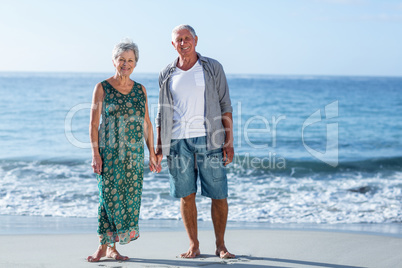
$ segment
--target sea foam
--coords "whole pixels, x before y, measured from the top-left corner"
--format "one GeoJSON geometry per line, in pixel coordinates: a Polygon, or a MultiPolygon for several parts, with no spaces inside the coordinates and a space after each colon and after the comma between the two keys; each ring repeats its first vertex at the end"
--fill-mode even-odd
{"type": "MultiPolygon", "coordinates": [[[[284,174],[261,173],[254,170],[237,170],[233,167],[228,171],[229,191],[228,203],[230,207],[229,220],[236,222],[297,223],[387,223],[402,222],[402,172],[393,172],[385,177],[378,173],[341,172],[337,174],[316,173],[306,174],[302,177],[294,177],[284,174]]],[[[80,217],[97,217],[98,193],[96,178],[91,169],[89,162],[9,161],[0,161],[0,210],[2,215],[22,215],[80,217]]],[[[179,200],[169,196],[169,180],[166,169],[160,174],[145,172],[140,218],[146,220],[181,219],[179,200]]],[[[201,196],[198,191],[197,200],[199,220],[210,221],[210,199],[201,196]]]]}

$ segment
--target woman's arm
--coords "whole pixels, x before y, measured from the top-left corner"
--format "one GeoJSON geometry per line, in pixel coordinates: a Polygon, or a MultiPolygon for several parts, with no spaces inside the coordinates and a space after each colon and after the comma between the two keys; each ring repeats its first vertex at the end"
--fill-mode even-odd
{"type": "Polygon", "coordinates": [[[92,151],[92,166],[94,173],[101,174],[102,166],[102,160],[100,156],[99,149],[99,143],[98,132],[99,126],[102,110],[102,105],[104,97],[104,91],[100,82],[95,87],[93,94],[91,109],[90,115],[90,119],[89,132],[92,151]]]}
{"type": "Polygon", "coordinates": [[[144,138],[149,151],[150,160],[149,161],[149,167],[152,172],[160,172],[161,168],[157,163],[154,146],[154,137],[152,124],[149,117],[148,107],[148,103],[146,90],[144,86],[142,86],[142,88],[144,92],[146,100],[145,106],[144,127],[144,138]]]}

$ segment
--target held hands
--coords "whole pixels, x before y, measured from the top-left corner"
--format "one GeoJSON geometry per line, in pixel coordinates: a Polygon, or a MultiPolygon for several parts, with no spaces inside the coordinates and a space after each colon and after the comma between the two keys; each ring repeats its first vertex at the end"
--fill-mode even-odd
{"type": "Polygon", "coordinates": [[[159,160],[158,155],[152,154],[151,156],[150,154],[149,167],[151,172],[155,172],[159,173],[162,169],[161,164],[162,157],[159,162],[159,160]]]}

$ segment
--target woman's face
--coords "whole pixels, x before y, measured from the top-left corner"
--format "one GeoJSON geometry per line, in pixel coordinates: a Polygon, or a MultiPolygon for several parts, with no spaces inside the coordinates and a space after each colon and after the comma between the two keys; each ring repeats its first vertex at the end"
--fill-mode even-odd
{"type": "Polygon", "coordinates": [[[114,61],[113,59],[113,63],[116,69],[116,72],[121,76],[129,76],[133,71],[136,65],[135,60],[135,55],[133,51],[131,50],[130,50],[122,52],[114,61]]]}

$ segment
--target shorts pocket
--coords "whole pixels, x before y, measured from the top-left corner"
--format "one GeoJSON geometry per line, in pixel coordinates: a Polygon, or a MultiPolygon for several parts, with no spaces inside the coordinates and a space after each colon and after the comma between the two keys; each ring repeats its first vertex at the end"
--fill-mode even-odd
{"type": "Polygon", "coordinates": [[[223,159],[222,152],[219,148],[219,151],[215,151],[207,155],[208,163],[208,167],[211,171],[214,181],[217,181],[225,179],[226,173],[225,167],[224,167],[222,159],[223,159]]]}
{"type": "Polygon", "coordinates": [[[175,155],[168,155],[167,157],[167,161],[169,172],[172,177],[176,177],[177,175],[177,170],[178,166],[177,163],[178,157],[175,155]]]}

